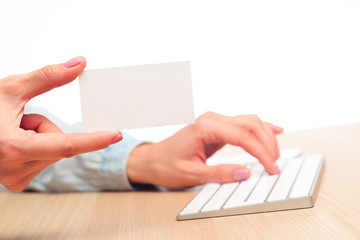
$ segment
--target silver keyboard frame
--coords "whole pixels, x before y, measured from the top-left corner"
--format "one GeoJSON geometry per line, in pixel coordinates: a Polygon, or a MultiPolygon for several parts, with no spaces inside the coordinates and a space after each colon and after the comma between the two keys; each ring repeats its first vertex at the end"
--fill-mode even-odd
{"type": "MultiPolygon", "coordinates": [[[[315,204],[325,166],[324,156],[322,156],[320,167],[318,168],[311,188],[308,196],[298,198],[281,200],[272,202],[264,202],[264,203],[245,206],[227,209],[221,209],[213,211],[205,212],[199,212],[195,214],[180,215],[180,214],[186,206],[177,214],[176,219],[180,221],[183,220],[199,219],[213,217],[219,217],[237,215],[251,214],[256,213],[261,213],[277,211],[291,210],[309,208],[313,207],[315,204]]],[[[192,199],[196,196],[195,195],[192,199]]]]}

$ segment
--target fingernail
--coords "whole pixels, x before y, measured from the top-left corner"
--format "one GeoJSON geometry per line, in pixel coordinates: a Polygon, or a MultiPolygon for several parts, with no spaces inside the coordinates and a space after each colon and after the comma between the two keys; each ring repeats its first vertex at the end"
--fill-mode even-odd
{"type": "Polygon", "coordinates": [[[120,142],[123,138],[122,134],[119,132],[119,136],[118,134],[111,142],[111,144],[114,144],[120,142]]]}
{"type": "Polygon", "coordinates": [[[63,65],[67,68],[71,68],[80,64],[82,60],[82,57],[80,56],[73,58],[68,61],[63,65]]]}
{"type": "Polygon", "coordinates": [[[233,179],[236,181],[242,181],[248,179],[250,177],[250,173],[248,169],[241,168],[239,169],[235,169],[232,174],[233,175],[233,179]]]}

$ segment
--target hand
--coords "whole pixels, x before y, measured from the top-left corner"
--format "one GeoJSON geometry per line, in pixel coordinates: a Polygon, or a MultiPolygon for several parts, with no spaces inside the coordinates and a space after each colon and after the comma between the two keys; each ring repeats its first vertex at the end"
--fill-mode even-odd
{"type": "Polygon", "coordinates": [[[73,81],[86,66],[86,60],[82,57],[77,57],[72,59],[64,64],[53,65],[47,66],[39,70],[25,74],[9,76],[0,80],[0,107],[1,111],[0,124],[0,183],[4,185],[7,189],[15,191],[22,191],[28,185],[30,181],[44,169],[51,164],[61,159],[73,156],[78,154],[102,149],[107,147],[111,144],[120,141],[122,137],[121,133],[116,131],[88,133],[65,134],[54,124],[45,117],[41,115],[31,114],[26,115],[23,113],[25,104],[32,98],[54,88],[59,87],[73,81]]]}
{"type": "Polygon", "coordinates": [[[281,133],[283,129],[269,123],[264,123],[255,115],[248,115],[232,117],[227,117],[214,113],[208,112],[198,118],[195,124],[189,125],[182,129],[172,136],[158,143],[148,144],[141,145],[134,149],[129,158],[127,168],[127,172],[129,180],[136,183],[147,183],[171,189],[175,189],[201,185],[210,182],[215,182],[224,183],[245,180],[250,177],[250,171],[244,166],[233,164],[225,164],[214,166],[206,166],[206,159],[212,155],[226,144],[229,144],[241,147],[259,160],[267,171],[271,174],[278,174],[279,170],[274,161],[279,157],[279,151],[275,134],[281,133]]]}

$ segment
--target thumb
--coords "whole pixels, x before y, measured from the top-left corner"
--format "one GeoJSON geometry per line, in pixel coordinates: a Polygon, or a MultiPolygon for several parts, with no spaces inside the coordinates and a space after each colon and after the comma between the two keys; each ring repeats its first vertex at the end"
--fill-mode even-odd
{"type": "Polygon", "coordinates": [[[231,183],[229,182],[243,181],[248,179],[251,175],[251,174],[250,170],[246,167],[241,165],[233,164],[219,164],[221,165],[209,166],[204,166],[205,168],[204,176],[206,182],[231,183]]]}
{"type": "Polygon", "coordinates": [[[74,80],[78,75],[86,66],[86,61],[84,57],[79,56],[72,59],[63,64],[49,65],[42,68],[38,70],[25,74],[17,75],[15,81],[17,81],[18,86],[22,86],[18,91],[22,91],[17,95],[28,100],[36,96],[46,92],[54,88],[59,87],[68,83],[74,80]]]}

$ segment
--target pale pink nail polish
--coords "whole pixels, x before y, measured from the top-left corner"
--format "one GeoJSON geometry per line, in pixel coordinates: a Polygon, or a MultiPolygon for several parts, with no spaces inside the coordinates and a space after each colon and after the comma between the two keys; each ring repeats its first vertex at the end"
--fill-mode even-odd
{"type": "Polygon", "coordinates": [[[67,68],[71,68],[80,64],[82,60],[82,57],[80,56],[73,58],[68,61],[63,65],[67,68]]]}
{"type": "Polygon", "coordinates": [[[241,169],[236,169],[232,172],[233,178],[236,181],[242,181],[248,179],[250,177],[250,173],[248,169],[240,168],[241,169]]]}
{"type": "Polygon", "coordinates": [[[115,137],[111,142],[111,144],[114,144],[120,142],[123,138],[122,134],[121,133],[115,137]]]}

